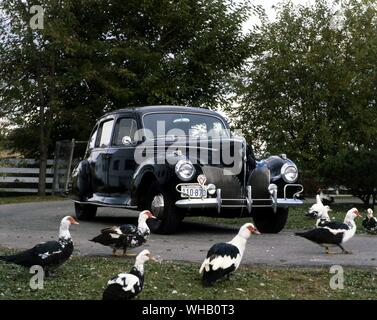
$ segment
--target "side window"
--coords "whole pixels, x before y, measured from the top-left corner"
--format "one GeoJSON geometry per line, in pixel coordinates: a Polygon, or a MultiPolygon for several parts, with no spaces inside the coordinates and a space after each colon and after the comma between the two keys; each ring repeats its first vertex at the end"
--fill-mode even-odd
{"type": "Polygon", "coordinates": [[[114,120],[109,120],[102,123],[99,129],[96,141],[96,147],[104,148],[105,147],[109,146],[111,141],[111,135],[114,122],[114,120]]]}
{"type": "Polygon", "coordinates": [[[132,141],[134,141],[138,139],[135,135],[137,130],[137,123],[135,119],[131,118],[122,118],[118,120],[116,124],[114,137],[113,144],[118,146],[123,145],[122,139],[126,136],[130,137],[132,141]]]}
{"type": "Polygon", "coordinates": [[[89,140],[88,145],[88,149],[93,149],[95,146],[96,139],[98,130],[98,126],[97,126],[93,129],[92,134],[89,140]]]}

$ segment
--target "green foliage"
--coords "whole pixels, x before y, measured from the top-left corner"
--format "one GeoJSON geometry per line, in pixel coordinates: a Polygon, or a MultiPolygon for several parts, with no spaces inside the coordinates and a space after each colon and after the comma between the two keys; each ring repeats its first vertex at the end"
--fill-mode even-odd
{"type": "Polygon", "coordinates": [[[45,141],[52,151],[55,140],[74,138],[85,141],[97,117],[110,110],[138,105],[161,104],[179,104],[211,107],[218,104],[230,90],[229,84],[232,77],[240,68],[249,53],[250,37],[242,34],[242,23],[247,20],[252,10],[246,2],[238,4],[225,0],[196,1],[192,0],[171,1],[167,0],[72,0],[62,1],[50,0],[34,1],[4,0],[0,5],[0,26],[3,30],[0,48],[0,77],[5,85],[0,94],[1,111],[17,126],[10,137],[14,146],[26,153],[39,153],[37,146],[41,126],[44,125],[45,141]],[[30,16],[27,9],[34,4],[39,4],[45,9],[44,30],[31,30],[28,25],[30,16]]]}
{"type": "Polygon", "coordinates": [[[350,189],[352,193],[362,199],[366,205],[368,205],[372,196],[373,204],[377,199],[377,149],[372,150],[358,149],[348,148],[350,149],[343,150],[334,155],[330,156],[326,159],[321,167],[323,176],[328,184],[338,185],[343,185],[350,189]]]}
{"type": "MultiPolygon", "coordinates": [[[[253,143],[259,154],[286,153],[311,175],[320,174],[319,165],[329,156],[334,155],[351,145],[371,149],[376,148],[377,124],[377,98],[376,100],[377,66],[376,60],[377,52],[377,22],[375,18],[377,11],[375,1],[343,1],[337,6],[332,6],[329,1],[321,0],[310,6],[295,6],[290,2],[285,2],[279,7],[276,22],[264,21],[254,34],[254,52],[239,84],[239,107],[233,111],[237,126],[246,134],[248,140],[253,143]]],[[[365,177],[366,170],[358,174],[365,177]]]]}

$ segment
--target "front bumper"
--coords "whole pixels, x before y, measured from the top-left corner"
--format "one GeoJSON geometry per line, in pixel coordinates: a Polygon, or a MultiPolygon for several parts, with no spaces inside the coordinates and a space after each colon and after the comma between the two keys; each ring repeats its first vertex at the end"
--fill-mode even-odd
{"type": "Polygon", "coordinates": [[[182,199],[175,202],[175,205],[180,208],[192,209],[213,208],[217,208],[218,213],[220,213],[222,208],[246,208],[250,214],[253,208],[262,207],[271,207],[276,212],[278,207],[292,207],[302,205],[303,201],[297,198],[303,191],[303,186],[300,184],[286,184],[284,187],[283,198],[278,198],[277,195],[278,194],[276,185],[270,185],[269,190],[270,198],[266,199],[253,199],[251,186],[247,186],[247,196],[242,199],[230,199],[222,198],[221,189],[217,189],[216,194],[216,198],[192,198],[182,199]],[[296,188],[300,188],[300,190],[294,194],[292,198],[286,198],[287,189],[292,187],[296,188]]]}

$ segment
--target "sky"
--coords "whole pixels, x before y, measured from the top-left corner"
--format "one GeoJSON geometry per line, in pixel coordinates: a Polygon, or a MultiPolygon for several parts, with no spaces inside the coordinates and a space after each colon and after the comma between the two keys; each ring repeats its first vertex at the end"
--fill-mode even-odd
{"type": "MultiPolygon", "coordinates": [[[[283,1],[281,0],[247,0],[250,1],[256,5],[261,5],[265,10],[267,15],[270,20],[274,20],[275,18],[275,11],[272,6],[275,6],[281,2],[283,1]]],[[[259,19],[255,16],[254,16],[245,24],[244,29],[246,33],[253,25],[260,23],[259,19]]],[[[291,0],[292,3],[296,5],[299,4],[306,5],[315,3],[315,0],[291,0]]],[[[243,1],[241,0],[236,0],[239,1],[243,1]]]]}

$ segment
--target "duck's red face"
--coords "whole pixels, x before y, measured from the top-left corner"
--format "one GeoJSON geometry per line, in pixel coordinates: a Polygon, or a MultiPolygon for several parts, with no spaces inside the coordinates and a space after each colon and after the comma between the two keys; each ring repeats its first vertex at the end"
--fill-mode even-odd
{"type": "Polygon", "coordinates": [[[248,226],[247,228],[250,232],[251,234],[255,233],[253,234],[260,234],[260,233],[257,229],[257,228],[252,225],[248,226]]]}
{"type": "Polygon", "coordinates": [[[362,217],[361,213],[357,210],[354,210],[353,212],[356,218],[357,217],[362,217]]]}
{"type": "Polygon", "coordinates": [[[68,219],[68,221],[69,221],[71,225],[78,225],[79,224],[74,218],[70,216],[68,219]]]}
{"type": "Polygon", "coordinates": [[[144,214],[149,218],[147,219],[151,218],[156,219],[156,217],[150,212],[152,211],[146,210],[145,209],[144,214]]]}

